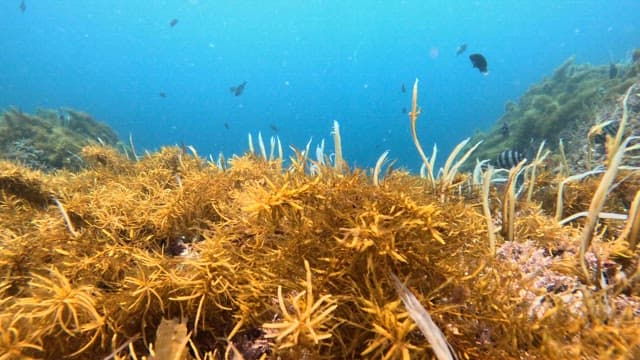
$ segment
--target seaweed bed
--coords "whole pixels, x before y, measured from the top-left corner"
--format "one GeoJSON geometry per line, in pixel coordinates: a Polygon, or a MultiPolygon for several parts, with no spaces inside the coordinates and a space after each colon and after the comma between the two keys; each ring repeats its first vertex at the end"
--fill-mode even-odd
{"type": "MultiPolygon", "coordinates": [[[[87,145],[76,155],[83,160],[81,169],[47,172],[6,160],[0,162],[0,359],[36,358],[125,359],[283,358],[288,359],[349,358],[573,359],[578,358],[640,358],[640,266],[637,246],[640,230],[640,172],[628,164],[636,161],[638,141],[620,126],[621,141],[608,137],[604,158],[592,158],[593,166],[603,165],[602,171],[570,181],[576,174],[561,161],[545,160],[540,150],[536,159],[503,172],[477,166],[473,173],[457,172],[472,150],[455,149],[437,177],[412,132],[426,169],[421,177],[384,166],[384,155],[374,170],[349,169],[342,157],[338,127],[334,128],[335,156],[332,161],[320,151],[312,161],[309,146],[285,161],[274,141],[269,153],[260,139],[258,150],[214,164],[185,149],[170,146],[138,158],[132,150],[127,157],[110,146],[87,145]],[[451,348],[435,353],[434,334],[417,326],[428,312],[451,348]],[[166,355],[169,347],[184,355],[166,355]]],[[[616,104],[624,115],[620,121],[636,125],[640,116],[636,104],[640,88],[636,83],[616,104]]],[[[419,113],[416,82],[411,115],[413,130],[419,113]]]]}

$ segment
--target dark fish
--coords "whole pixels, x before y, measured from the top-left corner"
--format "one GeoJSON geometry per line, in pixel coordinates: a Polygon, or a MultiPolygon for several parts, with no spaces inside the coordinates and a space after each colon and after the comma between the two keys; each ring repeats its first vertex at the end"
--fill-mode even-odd
{"type": "Polygon", "coordinates": [[[24,0],[22,0],[19,6],[20,11],[23,13],[26,11],[26,4],[24,0]]]}
{"type": "Polygon", "coordinates": [[[277,133],[279,129],[278,128],[275,124],[270,124],[270,127],[272,131],[277,133]]]}
{"type": "Polygon", "coordinates": [[[403,107],[401,111],[402,111],[402,114],[406,114],[406,110],[407,111],[406,107],[403,107]]]}
{"type": "Polygon", "coordinates": [[[485,75],[488,75],[487,62],[484,56],[480,54],[476,53],[469,56],[474,68],[478,68],[479,71],[485,75]]]}
{"type": "Polygon", "coordinates": [[[514,167],[521,161],[525,158],[523,154],[517,151],[513,150],[506,150],[497,155],[496,162],[496,166],[499,168],[509,169],[514,167]]]}
{"type": "Polygon", "coordinates": [[[401,87],[401,91],[402,93],[406,93],[406,89],[404,84],[402,84],[401,87]]]}
{"type": "Polygon", "coordinates": [[[229,124],[226,122],[224,124],[225,129],[229,130],[230,128],[229,124]]]}
{"type": "Polygon", "coordinates": [[[466,42],[465,44],[461,44],[457,49],[456,52],[456,56],[458,56],[466,51],[467,47],[467,46],[466,42]]]}
{"type": "Polygon", "coordinates": [[[236,86],[234,86],[230,87],[230,92],[232,92],[235,96],[239,96],[242,94],[247,83],[245,80],[244,82],[236,86]]]}
{"type": "Polygon", "coordinates": [[[609,70],[609,79],[612,79],[616,77],[618,73],[618,69],[616,65],[614,63],[610,63],[609,70]]]}
{"type": "Polygon", "coordinates": [[[505,122],[504,122],[501,128],[501,132],[504,138],[507,138],[509,135],[509,128],[507,123],[505,122]]]}
{"type": "Polygon", "coordinates": [[[179,19],[175,18],[171,20],[169,24],[171,26],[169,27],[174,27],[178,22],[178,20],[179,19]]]}
{"type": "Polygon", "coordinates": [[[162,98],[166,98],[167,96],[165,92],[159,92],[159,93],[158,95],[162,98]]]}

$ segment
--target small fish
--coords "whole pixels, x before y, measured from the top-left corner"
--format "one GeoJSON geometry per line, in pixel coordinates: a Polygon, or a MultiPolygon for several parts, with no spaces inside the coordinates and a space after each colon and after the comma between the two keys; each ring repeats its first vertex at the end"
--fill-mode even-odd
{"type": "Polygon", "coordinates": [[[509,127],[507,123],[505,122],[504,122],[501,128],[501,132],[504,139],[505,138],[509,137],[509,127]]]}
{"type": "Polygon", "coordinates": [[[469,56],[474,68],[478,68],[479,71],[485,75],[488,75],[487,62],[484,56],[480,54],[476,53],[469,56]]]}
{"type": "Polygon", "coordinates": [[[616,77],[618,73],[618,69],[616,65],[614,63],[610,63],[609,70],[609,79],[612,79],[616,77]]]}
{"type": "Polygon", "coordinates": [[[164,92],[159,92],[159,93],[158,95],[162,98],[166,98],[167,96],[168,95],[164,92]]]}
{"type": "Polygon", "coordinates": [[[401,91],[402,93],[406,93],[406,90],[404,82],[401,86],[401,91]]]}
{"type": "Polygon", "coordinates": [[[270,124],[270,127],[272,131],[277,133],[279,129],[278,128],[275,124],[270,124]]]}
{"type": "Polygon", "coordinates": [[[20,11],[23,13],[26,11],[26,4],[24,0],[22,0],[19,6],[20,11]]]}
{"type": "Polygon", "coordinates": [[[175,18],[171,20],[169,24],[171,26],[169,27],[174,27],[178,22],[178,20],[179,19],[175,18]]]}
{"type": "Polygon", "coordinates": [[[521,161],[525,158],[523,154],[517,151],[513,150],[504,150],[497,156],[496,160],[496,164],[498,168],[510,169],[514,167],[521,161]]]}
{"type": "Polygon", "coordinates": [[[61,122],[62,127],[67,127],[69,124],[71,120],[71,114],[67,111],[63,109],[58,109],[58,117],[61,122]]]}
{"type": "Polygon", "coordinates": [[[229,130],[230,128],[230,126],[227,121],[226,123],[225,121],[224,125],[225,129],[229,130]]]}
{"type": "Polygon", "coordinates": [[[234,86],[230,87],[230,92],[234,94],[234,96],[239,96],[242,94],[247,83],[247,81],[244,81],[244,82],[236,86],[234,86]]]}
{"type": "Polygon", "coordinates": [[[467,48],[467,44],[465,43],[466,44],[462,44],[457,48],[456,52],[456,56],[458,56],[465,52],[467,48]]]}
{"type": "Polygon", "coordinates": [[[401,114],[406,114],[407,110],[406,107],[403,107],[401,111],[403,113],[401,114]]]}

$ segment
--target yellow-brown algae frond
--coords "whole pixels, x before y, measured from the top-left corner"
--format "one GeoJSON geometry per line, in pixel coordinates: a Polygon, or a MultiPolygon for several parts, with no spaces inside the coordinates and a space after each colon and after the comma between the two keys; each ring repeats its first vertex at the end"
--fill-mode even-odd
{"type": "Polygon", "coordinates": [[[14,307],[15,312],[21,312],[43,330],[44,334],[55,337],[68,336],[80,340],[90,338],[75,354],[81,353],[95,343],[104,330],[105,319],[99,313],[96,307],[96,300],[100,293],[95,287],[86,285],[75,287],[70,283],[69,279],[56,268],[52,268],[47,277],[32,272],[32,279],[29,284],[33,292],[32,296],[18,299],[14,307]]]}
{"type": "Polygon", "coordinates": [[[375,301],[362,299],[360,309],[372,317],[371,321],[375,337],[359,355],[371,358],[391,359],[396,358],[406,360],[411,359],[411,352],[416,352],[420,349],[409,342],[410,333],[415,330],[416,326],[415,322],[409,317],[408,313],[400,310],[401,300],[385,303],[382,307],[375,301]]]}
{"type": "Polygon", "coordinates": [[[592,199],[589,209],[589,213],[587,217],[586,222],[581,235],[580,242],[579,261],[584,275],[586,279],[590,279],[589,272],[585,260],[585,255],[590,245],[593,235],[593,231],[598,220],[598,215],[601,211],[604,205],[605,200],[610,187],[614,180],[623,157],[628,143],[640,137],[631,136],[624,140],[611,159],[608,170],[604,174],[598,187],[592,199]]]}
{"type": "Polygon", "coordinates": [[[391,276],[396,291],[407,309],[409,315],[416,323],[427,340],[430,344],[434,353],[439,360],[452,360],[456,358],[455,354],[451,352],[451,347],[441,330],[433,321],[429,313],[420,303],[413,293],[400,281],[396,275],[392,273],[391,276]]]}
{"type": "MultiPolygon", "coordinates": [[[[433,166],[425,154],[419,141],[417,136],[417,132],[416,128],[417,120],[420,114],[421,110],[418,106],[417,102],[418,94],[418,79],[416,79],[413,88],[411,110],[409,114],[411,129],[412,138],[425,167],[429,181],[435,190],[435,179],[433,171],[433,166]]],[[[435,158],[435,150],[432,157],[435,158]]]]}
{"type": "Polygon", "coordinates": [[[305,289],[294,296],[290,297],[289,301],[285,301],[282,291],[282,286],[278,286],[278,301],[280,321],[263,324],[263,328],[276,330],[274,332],[265,336],[274,339],[279,350],[283,350],[301,344],[308,346],[319,345],[321,341],[331,338],[331,324],[333,320],[332,314],[338,306],[330,295],[324,295],[316,300],[313,294],[312,275],[309,262],[305,259],[306,280],[302,283],[305,289]]]}

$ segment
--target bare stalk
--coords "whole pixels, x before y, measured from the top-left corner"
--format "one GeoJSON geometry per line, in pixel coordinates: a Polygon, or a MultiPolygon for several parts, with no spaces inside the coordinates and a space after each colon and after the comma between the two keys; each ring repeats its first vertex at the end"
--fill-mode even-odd
{"type": "Polygon", "coordinates": [[[381,169],[387,156],[390,150],[386,150],[378,159],[375,166],[373,174],[373,182],[375,186],[379,186],[380,185],[380,181],[379,177],[380,175],[381,169]]]}
{"type": "Polygon", "coordinates": [[[72,223],[64,207],[60,201],[55,197],[51,195],[51,198],[54,202],[59,210],[62,216],[67,228],[74,238],[78,238],[78,234],[74,228],[72,223]]]}
{"type": "Polygon", "coordinates": [[[434,189],[435,189],[435,178],[433,172],[433,168],[432,164],[428,159],[425,154],[419,141],[417,135],[416,126],[417,120],[421,110],[418,106],[417,102],[418,92],[418,79],[416,79],[413,88],[411,111],[409,113],[410,120],[411,126],[411,132],[414,143],[426,169],[427,175],[434,189]]]}
{"type": "Polygon", "coordinates": [[[492,169],[490,166],[483,175],[482,190],[483,210],[487,223],[488,232],[489,236],[490,250],[491,255],[494,256],[496,251],[496,238],[489,203],[490,185],[491,181],[492,169]]]}
{"type": "Polygon", "coordinates": [[[531,202],[535,183],[536,173],[537,166],[541,164],[548,155],[549,151],[542,155],[542,150],[545,144],[545,141],[542,141],[537,152],[536,157],[530,166],[531,166],[531,171],[529,181],[528,191],[527,198],[527,202],[531,202]]]}
{"type": "Polygon", "coordinates": [[[593,236],[593,232],[598,220],[598,215],[601,211],[604,205],[608,191],[614,180],[623,157],[628,143],[633,140],[640,137],[631,136],[625,139],[611,158],[608,169],[604,174],[600,183],[592,199],[588,212],[589,212],[581,236],[579,256],[579,261],[586,279],[590,279],[588,269],[585,262],[585,255],[591,243],[593,236]]]}
{"type": "Polygon", "coordinates": [[[561,159],[562,166],[562,170],[561,172],[563,176],[569,176],[570,172],[570,170],[566,156],[562,137],[559,140],[559,148],[561,159]]]}
{"type": "Polygon", "coordinates": [[[339,171],[339,172],[343,172],[345,166],[342,151],[341,143],[341,139],[339,123],[334,120],[333,129],[334,144],[335,158],[334,165],[335,169],[339,171]]]}
{"type": "Polygon", "coordinates": [[[435,355],[438,360],[453,360],[457,358],[446,338],[442,332],[433,321],[429,313],[420,303],[413,293],[400,281],[396,275],[391,274],[391,276],[395,289],[406,308],[409,315],[415,322],[429,343],[435,355]]]}
{"type": "Polygon", "coordinates": [[[636,193],[629,210],[628,220],[622,233],[620,236],[621,239],[626,239],[629,245],[629,247],[632,251],[636,249],[637,244],[640,239],[640,190],[636,192],[636,193]]]}
{"type": "Polygon", "coordinates": [[[597,169],[595,170],[587,171],[587,172],[570,176],[564,179],[559,185],[558,194],[557,192],[556,209],[555,220],[559,222],[561,221],[563,214],[563,193],[565,185],[570,182],[582,180],[588,176],[598,174],[605,171],[601,169],[597,169]]]}
{"type": "Polygon", "coordinates": [[[514,241],[514,227],[515,221],[514,217],[515,213],[515,204],[516,200],[515,193],[515,181],[517,176],[528,159],[524,159],[509,171],[509,177],[506,186],[503,201],[502,215],[503,217],[502,234],[506,239],[508,241],[514,241]]]}

